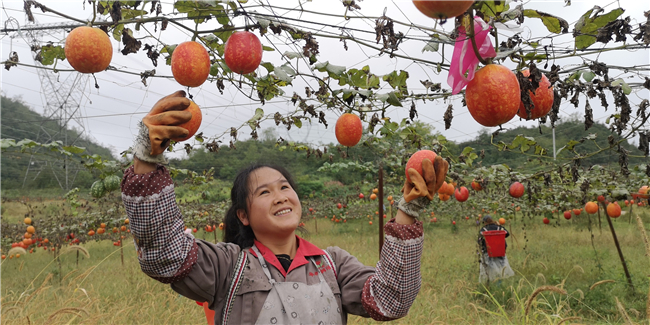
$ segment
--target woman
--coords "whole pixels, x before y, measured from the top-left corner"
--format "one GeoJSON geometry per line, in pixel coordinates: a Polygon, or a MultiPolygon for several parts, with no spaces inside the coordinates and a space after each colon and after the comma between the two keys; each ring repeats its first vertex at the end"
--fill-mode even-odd
{"type": "Polygon", "coordinates": [[[490,257],[487,252],[487,248],[485,239],[482,233],[486,231],[502,230],[506,232],[505,237],[509,237],[509,232],[503,227],[497,224],[490,215],[485,215],[482,220],[484,225],[479,232],[478,242],[481,248],[481,256],[479,261],[480,265],[480,270],[479,281],[482,283],[508,278],[515,275],[510,266],[507,258],[505,255],[501,257],[490,257]]]}
{"type": "Polygon", "coordinates": [[[195,301],[207,301],[210,309],[215,310],[215,324],[295,324],[345,324],[349,313],[383,321],[396,319],[406,315],[420,288],[420,259],[423,247],[423,225],[416,218],[431,200],[444,180],[449,165],[441,158],[423,161],[424,177],[411,168],[408,172],[413,183],[405,182],[396,217],[385,225],[386,238],[377,268],[363,265],[353,256],[337,246],[323,250],[295,235],[302,213],[302,207],[291,176],[283,168],[267,165],[251,165],[236,176],[231,192],[232,204],[225,217],[225,242],[216,244],[200,240],[184,233],[182,217],[175,201],[173,183],[166,168],[163,153],[170,139],[187,136],[187,130],[176,126],[191,119],[191,113],[183,111],[189,104],[184,92],[180,91],[160,100],[143,120],[133,148],[134,164],[125,171],[122,183],[122,197],[129,219],[142,272],[161,282],[171,284],[172,289],[195,301]]]}

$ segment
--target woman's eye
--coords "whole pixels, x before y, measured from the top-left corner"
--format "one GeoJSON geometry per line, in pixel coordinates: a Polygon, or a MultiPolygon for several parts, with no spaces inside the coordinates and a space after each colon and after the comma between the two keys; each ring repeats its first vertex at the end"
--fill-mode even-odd
{"type": "Polygon", "coordinates": [[[281,187],[283,188],[281,189],[286,189],[291,188],[289,186],[285,185],[281,187]]]}
{"type": "Polygon", "coordinates": [[[262,190],[264,191],[260,192],[260,195],[265,194],[270,192],[267,190],[262,190]]]}

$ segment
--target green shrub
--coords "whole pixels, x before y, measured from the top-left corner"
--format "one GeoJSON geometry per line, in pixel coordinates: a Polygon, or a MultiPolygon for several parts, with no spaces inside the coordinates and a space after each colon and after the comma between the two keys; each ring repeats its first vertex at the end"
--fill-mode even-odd
{"type": "Polygon", "coordinates": [[[296,185],[297,187],[297,192],[301,195],[308,195],[314,193],[320,193],[324,188],[324,186],[322,182],[318,181],[298,181],[296,185]]]}

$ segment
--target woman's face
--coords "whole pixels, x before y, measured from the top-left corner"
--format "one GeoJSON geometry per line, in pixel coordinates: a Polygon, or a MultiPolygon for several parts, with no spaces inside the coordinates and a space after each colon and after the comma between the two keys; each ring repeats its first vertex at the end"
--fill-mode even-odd
{"type": "Polygon", "coordinates": [[[248,213],[242,210],[238,210],[238,216],[244,225],[250,225],[257,239],[261,241],[265,238],[275,238],[293,235],[300,221],[302,213],[301,205],[297,194],[283,175],[277,170],[267,167],[262,167],[252,172],[249,177],[248,185],[249,189],[248,208],[248,213]]]}

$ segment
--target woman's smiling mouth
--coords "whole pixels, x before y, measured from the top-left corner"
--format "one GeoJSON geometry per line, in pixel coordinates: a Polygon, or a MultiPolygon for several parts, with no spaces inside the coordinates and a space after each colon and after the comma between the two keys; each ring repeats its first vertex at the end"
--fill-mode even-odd
{"type": "Polygon", "coordinates": [[[276,216],[281,216],[289,213],[293,210],[289,208],[284,208],[286,209],[283,209],[279,211],[274,214],[276,216]]]}

